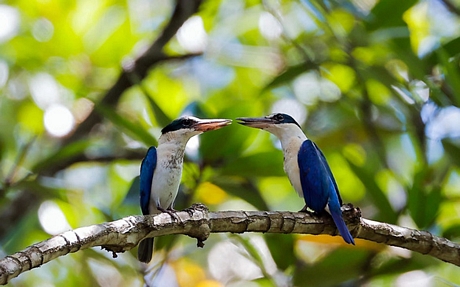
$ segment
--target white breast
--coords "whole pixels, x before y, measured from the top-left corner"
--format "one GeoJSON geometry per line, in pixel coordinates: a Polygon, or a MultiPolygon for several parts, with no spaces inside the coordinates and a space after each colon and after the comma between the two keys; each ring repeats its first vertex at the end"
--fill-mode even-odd
{"type": "Polygon", "coordinates": [[[300,179],[299,167],[298,162],[298,152],[303,141],[304,140],[295,137],[288,141],[283,145],[284,161],[284,169],[293,187],[300,197],[303,197],[303,193],[301,184],[300,179]]]}
{"type": "Polygon", "coordinates": [[[165,209],[172,208],[175,199],[177,195],[181,179],[184,150],[172,145],[165,144],[157,147],[157,164],[152,181],[151,189],[150,208],[150,213],[158,213],[157,206],[159,206],[165,209]]]}
{"type": "Polygon", "coordinates": [[[303,193],[301,184],[300,179],[299,167],[298,162],[298,153],[301,145],[307,138],[301,129],[297,125],[291,124],[281,125],[274,125],[266,130],[276,135],[280,139],[283,150],[284,156],[284,169],[292,185],[300,197],[303,197],[303,193]]]}

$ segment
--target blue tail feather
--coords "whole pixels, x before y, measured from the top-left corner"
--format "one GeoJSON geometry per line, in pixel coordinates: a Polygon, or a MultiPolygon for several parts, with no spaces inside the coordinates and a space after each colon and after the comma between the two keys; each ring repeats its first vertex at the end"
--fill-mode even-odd
{"type": "Polygon", "coordinates": [[[153,252],[154,242],[154,238],[146,238],[140,242],[138,249],[138,260],[145,263],[149,263],[151,261],[153,252]]]}
{"type": "Polygon", "coordinates": [[[339,206],[339,210],[334,209],[330,209],[331,214],[335,224],[338,229],[340,234],[343,238],[346,243],[355,245],[355,244],[354,240],[347,227],[342,217],[341,211],[339,206]]]}

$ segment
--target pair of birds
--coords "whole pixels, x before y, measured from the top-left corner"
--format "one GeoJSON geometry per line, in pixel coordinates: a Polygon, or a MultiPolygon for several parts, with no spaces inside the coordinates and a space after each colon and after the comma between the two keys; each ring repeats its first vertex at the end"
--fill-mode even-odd
{"type": "MultiPolygon", "coordinates": [[[[284,169],[291,183],[299,196],[304,198],[306,205],[302,211],[307,211],[307,207],[317,213],[323,213],[327,206],[335,224],[344,240],[350,244],[354,244],[354,240],[342,218],[341,206],[342,202],[337,185],[329,166],[323,154],[317,146],[305,136],[300,126],[291,116],[281,113],[277,113],[259,118],[237,118],[239,124],[268,131],[278,137],[281,142],[284,155],[284,169]]],[[[232,120],[222,119],[212,119],[204,120],[189,116],[177,119],[162,129],[157,148],[151,146],[141,164],[140,175],[140,200],[141,210],[144,215],[165,212],[174,213],[173,205],[180,184],[185,147],[189,138],[207,131],[216,130],[230,124],[232,120]]],[[[139,244],[138,259],[142,262],[149,263],[152,257],[154,238],[146,238],[139,244]]]]}

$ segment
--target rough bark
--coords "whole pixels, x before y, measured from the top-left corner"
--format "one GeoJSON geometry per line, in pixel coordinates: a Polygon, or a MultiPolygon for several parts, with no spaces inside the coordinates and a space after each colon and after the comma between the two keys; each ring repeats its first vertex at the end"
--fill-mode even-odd
{"type": "MultiPolygon", "coordinates": [[[[113,253],[114,258],[118,253],[133,249],[144,237],[154,237],[171,234],[182,234],[197,238],[197,247],[203,247],[206,239],[213,233],[229,232],[234,233],[254,232],[271,233],[323,234],[338,235],[337,230],[330,216],[317,216],[302,212],[260,211],[232,211],[210,212],[204,205],[196,204],[189,209],[176,213],[176,220],[168,214],[161,214],[154,216],[130,216],[111,222],[80,228],[66,232],[28,247],[24,250],[8,256],[0,261],[0,284],[5,284],[26,271],[40,266],[58,257],[92,247],[99,246],[113,253]]],[[[351,232],[354,237],[407,249],[416,252],[432,256],[446,262],[460,266],[460,245],[427,232],[374,221],[362,218],[359,210],[349,205],[343,207],[344,217],[351,232]]]]}

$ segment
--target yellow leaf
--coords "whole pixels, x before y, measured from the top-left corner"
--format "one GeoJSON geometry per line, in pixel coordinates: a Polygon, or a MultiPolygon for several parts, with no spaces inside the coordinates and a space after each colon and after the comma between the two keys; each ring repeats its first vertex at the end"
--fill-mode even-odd
{"type": "Polygon", "coordinates": [[[319,235],[303,235],[299,237],[300,241],[316,243],[323,244],[331,244],[342,247],[351,247],[349,248],[359,247],[370,250],[373,250],[378,252],[381,251],[387,247],[385,244],[376,243],[371,241],[366,240],[357,238],[355,238],[355,246],[345,243],[341,236],[333,236],[323,234],[319,235]]]}
{"type": "Polygon", "coordinates": [[[183,258],[171,263],[171,265],[175,271],[177,278],[179,286],[197,286],[201,282],[205,280],[206,278],[205,272],[202,267],[187,258],[183,258]]]}
{"type": "Polygon", "coordinates": [[[339,64],[335,64],[330,63],[322,66],[328,71],[324,73],[325,77],[335,83],[340,89],[344,93],[348,92],[353,86],[355,81],[356,76],[354,70],[348,66],[339,64]]]}
{"type": "Polygon", "coordinates": [[[386,104],[389,100],[391,96],[391,93],[389,89],[379,81],[373,79],[369,79],[371,80],[366,81],[366,86],[368,93],[369,97],[373,103],[377,104],[378,105],[382,105],[386,104]]]}
{"type": "Polygon", "coordinates": [[[223,190],[219,187],[209,182],[204,182],[199,185],[196,192],[196,196],[198,200],[199,201],[204,203],[205,204],[209,204],[213,205],[222,203],[227,197],[227,195],[224,190],[223,190]]]}
{"type": "Polygon", "coordinates": [[[344,10],[337,9],[337,10],[332,11],[328,16],[328,21],[335,33],[341,36],[345,36],[349,33],[350,33],[353,28],[355,23],[355,19],[353,15],[348,12],[344,10]]]}
{"type": "Polygon", "coordinates": [[[204,280],[200,282],[195,286],[198,287],[223,287],[225,286],[221,283],[217,281],[213,280],[204,280]]]}
{"type": "Polygon", "coordinates": [[[347,144],[343,149],[343,153],[346,158],[351,161],[356,165],[362,167],[364,164],[366,160],[366,152],[362,146],[361,145],[350,143],[352,144],[347,144]]]}
{"type": "Polygon", "coordinates": [[[422,42],[430,35],[430,22],[426,19],[428,19],[428,3],[424,2],[414,6],[406,11],[403,15],[404,20],[407,24],[410,31],[410,37],[411,45],[414,51],[418,51],[422,42]]]}

